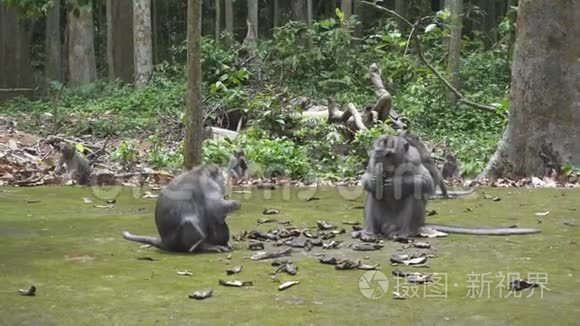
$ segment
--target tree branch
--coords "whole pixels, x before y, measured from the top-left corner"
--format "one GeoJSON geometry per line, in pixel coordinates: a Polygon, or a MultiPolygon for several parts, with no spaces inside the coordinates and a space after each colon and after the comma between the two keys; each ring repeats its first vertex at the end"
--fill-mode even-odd
{"type": "MultiPolygon", "coordinates": [[[[435,67],[430,63],[427,60],[424,56],[422,50],[421,43],[416,33],[409,36],[414,40],[419,58],[423,63],[426,66],[431,70],[440,81],[456,95],[459,101],[480,110],[488,112],[494,113],[502,117],[506,117],[503,114],[499,113],[495,107],[487,105],[477,103],[469,100],[464,96],[454,87],[450,83],[441,73],[437,71],[435,67]]],[[[412,24],[406,19],[394,11],[367,1],[361,1],[361,3],[365,4],[374,8],[378,10],[386,13],[397,18],[402,21],[414,30],[421,19],[415,24],[412,24]]]]}

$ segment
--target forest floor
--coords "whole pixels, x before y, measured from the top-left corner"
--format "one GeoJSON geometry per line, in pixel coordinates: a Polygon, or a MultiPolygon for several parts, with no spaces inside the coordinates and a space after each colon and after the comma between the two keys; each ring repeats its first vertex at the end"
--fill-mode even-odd
{"type": "MultiPolygon", "coordinates": [[[[23,188],[2,187],[0,195],[0,325],[91,325],[106,324],[133,325],[164,324],[197,325],[232,324],[358,325],[394,323],[424,325],[442,324],[461,325],[482,325],[577,324],[580,313],[580,191],[573,189],[482,189],[487,194],[499,197],[500,201],[485,199],[480,188],[475,195],[461,199],[431,202],[428,207],[437,211],[436,215],[428,217],[429,222],[447,224],[540,227],[544,232],[538,235],[499,237],[449,235],[445,238],[429,239],[435,257],[428,260],[429,267],[391,266],[388,257],[403,250],[404,244],[389,242],[380,251],[358,252],[351,249],[327,250],[327,254],[379,263],[390,284],[385,295],[376,299],[366,298],[359,288],[359,281],[365,270],[340,271],[319,262],[313,251],[294,249],[291,258],[299,268],[296,276],[279,275],[281,281],[298,280],[302,283],[280,292],[269,274],[275,269],[268,261],[251,261],[247,242],[235,242],[230,261],[227,253],[192,255],[169,254],[126,241],[119,235],[124,229],[139,234],[156,234],[153,218],[155,199],[142,199],[140,188],[123,188],[112,207],[104,209],[99,198],[116,195],[113,187],[108,194],[96,194],[88,188],[70,187],[45,187],[23,188]],[[440,274],[439,282],[429,285],[410,285],[390,274],[394,269],[440,274]],[[510,292],[503,276],[515,276],[544,284],[541,288],[510,292]],[[231,288],[218,285],[218,279],[252,281],[254,286],[231,288]],[[213,288],[213,297],[200,301],[187,298],[194,290],[213,288]],[[37,286],[36,297],[19,296],[18,289],[37,286]],[[226,276],[225,269],[242,264],[241,274],[226,276]],[[406,300],[392,300],[392,291],[407,295],[406,300]],[[179,276],[176,271],[191,271],[192,276],[179,276]],[[152,257],[154,261],[138,260],[137,257],[152,257]],[[85,203],[83,197],[93,198],[93,203],[85,203]]],[[[321,200],[307,201],[314,189],[293,189],[232,194],[242,201],[242,209],[229,218],[232,235],[244,230],[268,230],[277,227],[276,223],[256,224],[264,208],[278,208],[281,214],[269,216],[279,221],[289,220],[297,227],[315,227],[317,219],[347,228],[341,221],[362,221],[362,192],[358,189],[344,189],[340,193],[334,187],[313,194],[321,200]]],[[[353,242],[348,233],[342,237],[344,244],[353,242]]]]}

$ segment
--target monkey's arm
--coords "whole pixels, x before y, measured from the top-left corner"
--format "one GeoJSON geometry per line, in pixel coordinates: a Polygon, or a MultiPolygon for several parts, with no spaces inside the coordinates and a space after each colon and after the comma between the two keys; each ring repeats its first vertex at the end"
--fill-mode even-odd
{"type": "Polygon", "coordinates": [[[413,194],[414,194],[419,198],[425,197],[425,195],[430,194],[434,191],[434,186],[433,179],[427,174],[422,174],[407,176],[395,176],[391,178],[387,178],[383,181],[383,185],[386,196],[392,197],[396,199],[401,199],[413,194]]]}

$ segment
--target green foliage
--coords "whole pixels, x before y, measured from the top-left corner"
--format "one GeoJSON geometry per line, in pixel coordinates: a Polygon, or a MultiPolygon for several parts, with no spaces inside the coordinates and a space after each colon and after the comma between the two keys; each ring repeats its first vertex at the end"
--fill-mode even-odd
{"type": "Polygon", "coordinates": [[[166,167],[177,168],[183,166],[183,158],[182,143],[180,143],[181,146],[175,151],[167,150],[167,147],[163,143],[160,137],[156,135],[151,135],[148,139],[151,143],[151,147],[147,158],[147,162],[154,168],[158,169],[166,167]]]}
{"type": "Polygon", "coordinates": [[[133,164],[137,162],[139,158],[139,151],[135,142],[133,141],[123,141],[116,150],[111,153],[111,157],[113,161],[119,162],[122,166],[128,166],[133,164]]]}
{"type": "MultiPolygon", "coordinates": [[[[364,168],[371,142],[380,134],[394,132],[386,125],[379,125],[367,131],[358,133],[345,149],[344,127],[319,121],[298,121],[300,109],[290,100],[304,95],[317,104],[325,103],[330,96],[343,105],[352,101],[358,109],[375,103],[376,99],[369,81],[368,68],[371,63],[377,63],[381,69],[384,84],[393,97],[394,109],[410,121],[412,129],[437,145],[447,146],[462,162],[466,174],[478,173],[492,154],[506,122],[504,118],[449,101],[448,91],[432,72],[418,60],[414,44],[408,44],[408,35],[400,32],[393,21],[386,19],[366,32],[363,39],[353,40],[353,32],[358,23],[353,16],[347,20],[339,9],[335,17],[315,22],[310,26],[300,22],[291,22],[276,29],[271,39],[261,40],[258,52],[261,72],[255,75],[246,69],[247,57],[242,57],[237,44],[228,49],[208,37],[202,39],[205,122],[215,124],[228,120],[227,113],[241,114],[249,127],[236,141],[205,141],[203,155],[204,161],[226,165],[235,148],[243,148],[248,158],[263,166],[278,165],[294,177],[305,178],[315,175],[330,178],[353,177],[364,168]]],[[[181,148],[167,150],[162,141],[179,137],[179,123],[185,104],[186,80],[184,70],[187,43],[176,40],[170,54],[172,60],[158,65],[149,85],[139,89],[116,82],[101,81],[75,89],[63,88],[55,111],[53,106],[54,88],[47,99],[31,100],[17,99],[2,105],[2,111],[9,114],[30,113],[29,122],[21,125],[41,133],[46,112],[58,112],[58,130],[80,136],[85,134],[127,136],[147,136],[156,133],[147,161],[156,167],[178,166],[182,163],[181,148]],[[177,121],[175,128],[168,128],[168,121],[177,121]]],[[[509,107],[510,47],[515,11],[511,11],[499,26],[502,41],[491,49],[482,35],[464,37],[461,67],[462,93],[472,101],[496,106],[505,114],[509,107]]],[[[443,11],[428,19],[418,30],[425,56],[442,74],[446,74],[446,39],[450,33],[448,12],[443,11]]]]}
{"type": "Polygon", "coordinates": [[[241,135],[233,141],[228,139],[224,140],[208,140],[204,142],[202,158],[204,162],[217,164],[223,166],[227,164],[232,156],[235,149],[240,148],[244,150],[247,159],[252,163],[258,165],[265,176],[276,174],[286,175],[297,179],[306,178],[312,170],[304,148],[285,138],[280,138],[266,139],[261,132],[251,129],[248,132],[241,135]]]}
{"type": "Polygon", "coordinates": [[[40,16],[46,14],[47,10],[53,6],[53,0],[0,0],[2,2],[9,6],[11,6],[15,8],[24,14],[28,16],[40,16]]]}

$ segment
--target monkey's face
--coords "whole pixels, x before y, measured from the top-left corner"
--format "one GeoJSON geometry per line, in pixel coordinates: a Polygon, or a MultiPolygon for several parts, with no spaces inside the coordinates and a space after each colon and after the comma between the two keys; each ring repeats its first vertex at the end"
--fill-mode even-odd
{"type": "Polygon", "coordinates": [[[386,172],[393,172],[397,167],[403,163],[410,146],[408,142],[404,138],[395,136],[385,135],[377,139],[374,144],[373,153],[375,160],[375,164],[382,164],[382,170],[386,172]]]}

